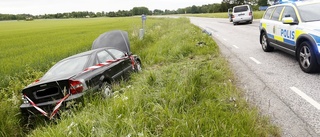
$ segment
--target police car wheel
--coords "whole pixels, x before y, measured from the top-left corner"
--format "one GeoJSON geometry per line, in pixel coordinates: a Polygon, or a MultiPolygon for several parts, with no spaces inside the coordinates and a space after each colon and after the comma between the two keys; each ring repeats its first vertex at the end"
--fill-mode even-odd
{"type": "Polygon", "coordinates": [[[266,52],[270,52],[274,50],[274,48],[270,46],[268,40],[267,36],[265,32],[263,32],[261,36],[261,41],[262,49],[266,52]]]}
{"type": "Polygon", "coordinates": [[[318,66],[315,55],[310,43],[308,42],[302,42],[298,51],[299,57],[299,63],[300,67],[304,72],[309,73],[315,72],[318,71],[319,66],[318,66]]]}

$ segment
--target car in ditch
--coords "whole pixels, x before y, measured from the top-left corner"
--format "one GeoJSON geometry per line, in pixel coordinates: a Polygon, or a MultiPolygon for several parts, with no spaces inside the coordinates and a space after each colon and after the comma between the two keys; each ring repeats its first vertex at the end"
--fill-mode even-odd
{"type": "Polygon", "coordinates": [[[23,103],[20,107],[22,115],[27,116],[41,114],[51,119],[52,119],[61,107],[65,106],[68,102],[77,101],[90,91],[101,91],[105,97],[112,95],[112,90],[111,86],[113,82],[121,80],[129,77],[130,73],[141,71],[141,60],[138,55],[133,55],[130,50],[130,46],[127,32],[120,30],[116,30],[101,34],[93,43],[91,50],[71,56],[62,60],[57,63],[46,72],[43,77],[29,85],[22,90],[23,98],[23,103]]]}

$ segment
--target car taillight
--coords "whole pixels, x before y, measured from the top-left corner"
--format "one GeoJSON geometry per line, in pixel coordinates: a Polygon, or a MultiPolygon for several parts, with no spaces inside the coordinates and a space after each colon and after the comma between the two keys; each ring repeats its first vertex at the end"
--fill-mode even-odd
{"type": "Polygon", "coordinates": [[[249,12],[249,16],[252,16],[252,12],[249,12]]]}
{"type": "Polygon", "coordinates": [[[77,81],[69,80],[70,86],[70,90],[71,94],[77,94],[82,92],[83,90],[83,84],[79,81],[77,81]]]}

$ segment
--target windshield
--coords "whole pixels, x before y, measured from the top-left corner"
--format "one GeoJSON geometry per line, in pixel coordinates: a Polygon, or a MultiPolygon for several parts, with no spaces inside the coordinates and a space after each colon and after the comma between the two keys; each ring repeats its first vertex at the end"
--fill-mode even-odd
{"type": "Polygon", "coordinates": [[[42,78],[42,80],[58,77],[72,76],[77,74],[83,71],[86,63],[89,57],[90,56],[82,56],[74,58],[73,58],[60,62],[59,62],[52,67],[42,78]]]}
{"type": "Polygon", "coordinates": [[[320,7],[320,3],[315,3],[317,4],[302,5],[298,7],[299,11],[300,11],[300,15],[303,21],[307,22],[316,21],[320,21],[320,13],[319,11],[320,7]]]}

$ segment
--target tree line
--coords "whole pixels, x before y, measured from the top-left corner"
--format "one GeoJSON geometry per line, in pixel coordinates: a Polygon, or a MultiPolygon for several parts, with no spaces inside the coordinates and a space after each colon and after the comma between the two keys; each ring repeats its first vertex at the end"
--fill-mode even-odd
{"type": "Polygon", "coordinates": [[[48,14],[41,15],[21,14],[14,15],[12,14],[1,14],[0,12],[0,21],[5,20],[21,20],[44,19],[52,19],[75,18],[84,18],[107,17],[123,17],[141,15],[143,14],[148,15],[158,15],[181,14],[191,14],[208,13],[227,12],[229,8],[231,8],[237,5],[245,4],[249,4],[253,6],[253,10],[258,10],[259,5],[260,6],[267,6],[267,4],[268,0],[222,0],[222,2],[220,3],[210,4],[199,6],[195,6],[195,5],[188,7],[184,8],[180,8],[176,10],[159,10],[161,9],[150,10],[146,7],[135,7],[132,9],[128,11],[129,10],[122,10],[107,12],[102,11],[100,12],[78,11],[64,13],[48,14]]]}

